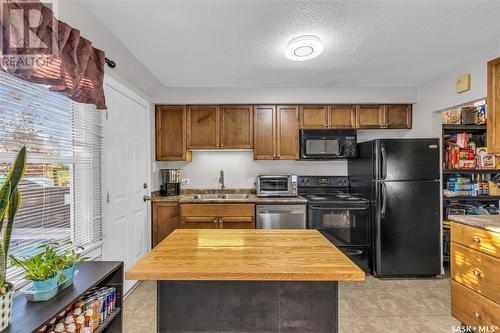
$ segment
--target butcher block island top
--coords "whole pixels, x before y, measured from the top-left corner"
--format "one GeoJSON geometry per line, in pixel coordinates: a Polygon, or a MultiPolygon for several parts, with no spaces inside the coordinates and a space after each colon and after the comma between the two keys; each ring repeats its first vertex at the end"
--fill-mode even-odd
{"type": "Polygon", "coordinates": [[[178,229],[173,232],[144,257],[134,266],[126,272],[126,279],[143,280],[242,281],[362,281],[366,278],[364,272],[316,230],[260,230],[230,229],[226,230],[194,229],[178,229]]]}

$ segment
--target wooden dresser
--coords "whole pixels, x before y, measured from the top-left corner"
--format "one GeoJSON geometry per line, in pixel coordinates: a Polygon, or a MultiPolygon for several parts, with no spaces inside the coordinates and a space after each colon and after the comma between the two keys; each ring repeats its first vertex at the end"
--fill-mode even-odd
{"type": "MultiPolygon", "coordinates": [[[[451,297],[452,315],[464,325],[469,326],[500,326],[500,232],[487,230],[481,220],[488,217],[468,217],[464,216],[455,218],[451,225],[451,297]],[[460,219],[462,223],[455,222],[460,219]]],[[[496,217],[498,221],[500,226],[500,220],[496,217]]]]}

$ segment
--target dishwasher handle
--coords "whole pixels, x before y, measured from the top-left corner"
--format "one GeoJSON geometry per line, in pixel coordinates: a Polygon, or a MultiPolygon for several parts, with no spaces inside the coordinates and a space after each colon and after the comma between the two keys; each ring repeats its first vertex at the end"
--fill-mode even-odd
{"type": "Polygon", "coordinates": [[[257,206],[257,214],[305,214],[306,210],[305,205],[297,206],[297,205],[286,207],[282,206],[278,206],[266,205],[267,206],[260,205],[262,206],[257,206]]]}
{"type": "Polygon", "coordinates": [[[258,214],[303,214],[306,212],[303,210],[260,210],[259,209],[258,214]]]}

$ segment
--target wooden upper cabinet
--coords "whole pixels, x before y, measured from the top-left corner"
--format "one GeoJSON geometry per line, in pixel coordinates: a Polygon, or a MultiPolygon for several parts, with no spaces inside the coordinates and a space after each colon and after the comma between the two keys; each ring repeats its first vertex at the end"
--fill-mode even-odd
{"type": "Polygon", "coordinates": [[[329,111],[329,116],[328,127],[333,128],[356,128],[356,105],[331,105],[329,111]]]}
{"type": "Polygon", "coordinates": [[[255,160],[270,160],[275,159],[276,153],[276,107],[273,105],[258,105],[254,107],[254,147],[253,154],[255,160]]]}
{"type": "Polygon", "coordinates": [[[356,110],[356,128],[382,128],[384,125],[384,105],[357,105],[356,110]]]}
{"type": "Polygon", "coordinates": [[[329,108],[325,105],[302,105],[300,108],[300,128],[305,129],[320,129],[328,127],[328,114],[329,108]]]}
{"type": "Polygon", "coordinates": [[[155,137],[156,149],[156,160],[161,161],[178,161],[191,160],[191,152],[187,152],[186,119],[186,107],[182,105],[157,105],[155,109],[155,123],[156,133],[155,137]]]}
{"type": "Polygon", "coordinates": [[[298,140],[299,114],[299,107],[296,105],[278,105],[276,108],[276,151],[276,159],[287,160],[295,160],[299,158],[299,144],[298,140]]]}
{"type": "Polygon", "coordinates": [[[500,153],[500,57],[488,62],[487,67],[487,140],[487,149],[489,153],[500,153]]]}
{"type": "Polygon", "coordinates": [[[412,124],[412,105],[406,104],[398,104],[394,105],[385,105],[385,117],[384,128],[395,128],[402,129],[411,128],[412,124]]]}
{"type": "Polygon", "coordinates": [[[220,148],[227,149],[251,149],[253,146],[253,105],[225,105],[220,107],[220,148]]]}
{"type": "Polygon", "coordinates": [[[216,105],[191,105],[187,107],[187,144],[188,148],[203,149],[218,148],[220,143],[219,142],[219,107],[216,105]]]}

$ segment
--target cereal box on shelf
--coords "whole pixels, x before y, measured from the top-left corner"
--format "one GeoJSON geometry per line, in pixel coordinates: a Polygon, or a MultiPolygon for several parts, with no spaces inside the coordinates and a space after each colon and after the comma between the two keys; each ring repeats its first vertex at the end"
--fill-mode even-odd
{"type": "Polygon", "coordinates": [[[460,110],[454,109],[455,110],[450,110],[442,112],[442,123],[445,124],[461,124],[461,114],[460,110]]]}

